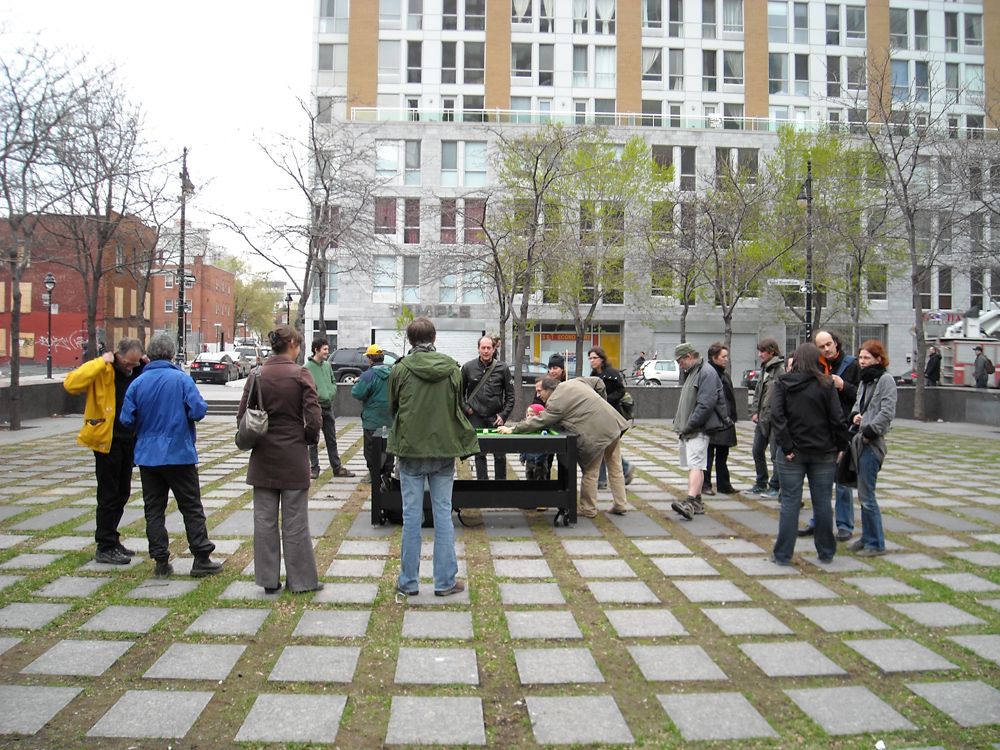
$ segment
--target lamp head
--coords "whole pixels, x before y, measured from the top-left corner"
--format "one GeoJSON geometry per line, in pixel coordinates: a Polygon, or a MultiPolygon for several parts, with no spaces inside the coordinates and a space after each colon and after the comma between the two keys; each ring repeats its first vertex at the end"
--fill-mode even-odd
{"type": "Polygon", "coordinates": [[[46,274],[46,275],[43,281],[44,286],[47,291],[50,292],[55,288],[56,284],[56,279],[53,274],[50,272],[46,274]]]}

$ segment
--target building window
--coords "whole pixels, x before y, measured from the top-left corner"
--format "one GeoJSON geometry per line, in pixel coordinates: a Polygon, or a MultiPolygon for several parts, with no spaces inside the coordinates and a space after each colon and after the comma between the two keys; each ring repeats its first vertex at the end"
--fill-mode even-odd
{"type": "Polygon", "coordinates": [[[401,25],[401,0],[380,0],[379,5],[379,27],[382,29],[399,29],[401,25]]]}
{"type": "Polygon", "coordinates": [[[804,2],[797,2],[793,4],[794,24],[794,42],[797,44],[803,44],[808,43],[808,32],[809,28],[808,21],[808,4],[804,2]]]}
{"type": "Polygon", "coordinates": [[[759,156],[758,149],[754,148],[739,148],[737,151],[737,161],[740,174],[746,178],[748,182],[755,183],[757,179],[759,167],[759,156]]]}
{"type": "Polygon", "coordinates": [[[658,100],[642,100],[642,113],[641,124],[645,127],[662,127],[662,102],[658,100]]]}
{"type": "Polygon", "coordinates": [[[347,33],[349,25],[349,0],[321,0],[320,7],[320,20],[319,33],[347,33]]]}
{"type": "Polygon", "coordinates": [[[442,28],[445,30],[458,30],[458,25],[457,0],[443,0],[442,13],[442,28]]]}
{"type": "Polygon", "coordinates": [[[702,54],[702,90],[706,92],[714,92],[718,90],[717,61],[717,50],[705,50],[702,54]]]}
{"type": "Polygon", "coordinates": [[[642,27],[645,29],[662,29],[662,0],[642,0],[642,27]]]}
{"type": "Polygon", "coordinates": [[[616,83],[616,49],[613,47],[595,47],[595,82],[594,84],[596,88],[615,88],[616,83]]]}
{"type": "Polygon", "coordinates": [[[415,303],[419,302],[419,257],[415,256],[403,256],[403,276],[402,303],[415,303]]]}
{"type": "Polygon", "coordinates": [[[903,8],[893,8],[889,10],[890,43],[893,47],[899,50],[906,50],[909,46],[909,13],[907,9],[903,8]]]}
{"type": "Polygon", "coordinates": [[[400,83],[400,41],[380,41],[378,48],[378,83],[395,84],[400,83]]]}
{"type": "Polygon", "coordinates": [[[667,105],[667,126],[671,128],[681,128],[681,105],[671,103],[667,105]]]}
{"type": "Polygon", "coordinates": [[[575,45],[573,48],[573,85],[582,87],[589,86],[588,47],[581,45],[575,45]]]}
{"type": "Polygon", "coordinates": [[[840,56],[827,56],[826,60],[827,72],[827,96],[836,98],[841,96],[841,60],[840,56]]]}
{"type": "Polygon", "coordinates": [[[953,308],[952,284],[952,271],[951,267],[945,266],[938,267],[938,309],[943,310],[949,310],[953,308]]]}
{"type": "Polygon", "coordinates": [[[511,63],[512,67],[511,74],[512,78],[521,78],[530,79],[532,76],[532,45],[529,43],[515,43],[511,45],[511,63]]]}
{"type": "Polygon", "coordinates": [[[845,8],[846,30],[846,37],[848,41],[853,40],[864,40],[866,36],[866,7],[848,6],[845,8]]]}
{"type": "Polygon", "coordinates": [[[713,39],[717,38],[717,9],[716,4],[717,0],[702,0],[702,39],[713,39]]]}
{"type": "Polygon", "coordinates": [[[917,101],[925,103],[929,101],[929,70],[928,63],[924,61],[914,61],[914,81],[915,93],[917,101]]]}
{"type": "Polygon", "coordinates": [[[595,115],[594,122],[599,125],[615,125],[616,99],[594,99],[594,106],[595,115]]]}
{"type": "Polygon", "coordinates": [[[540,44],[538,47],[538,86],[552,86],[554,75],[554,45],[548,44],[540,44]]]}
{"type": "Polygon", "coordinates": [[[317,103],[316,122],[319,124],[331,124],[333,120],[332,112],[333,102],[333,97],[317,97],[317,103]]]}
{"type": "Polygon", "coordinates": [[[417,198],[406,198],[404,201],[404,223],[403,244],[420,244],[420,200],[417,198]]]}
{"type": "Polygon", "coordinates": [[[172,289],[174,286],[174,276],[173,272],[169,272],[163,276],[164,286],[165,289],[172,289]]]}
{"type": "Polygon", "coordinates": [[[964,16],[964,41],[966,46],[982,47],[983,43],[983,35],[982,14],[965,13],[964,16]]]}
{"type": "Polygon", "coordinates": [[[723,83],[726,85],[737,85],[742,86],[744,82],[743,69],[743,52],[739,51],[727,51],[723,51],[723,83]]]}
{"type": "Polygon", "coordinates": [[[585,34],[589,33],[589,17],[590,3],[586,0],[573,0],[573,33],[578,34],[585,34]]]}
{"type": "Polygon", "coordinates": [[[467,244],[477,244],[482,242],[486,239],[483,230],[485,219],[486,200],[482,199],[465,199],[464,204],[464,242],[467,244]]]}
{"type": "Polygon", "coordinates": [[[847,57],[847,87],[848,91],[863,91],[866,86],[866,58],[862,57],[847,57]]]}
{"type": "Polygon", "coordinates": [[[642,48],[642,64],[643,68],[642,77],[642,81],[653,81],[658,82],[662,80],[662,50],[658,48],[642,48]]]}
{"type": "Polygon", "coordinates": [[[684,88],[684,58],[682,49],[670,49],[668,53],[669,71],[669,77],[668,86],[671,91],[682,91],[684,88]]]}
{"type": "Polygon", "coordinates": [[[478,273],[471,271],[465,271],[462,276],[462,289],[461,302],[468,304],[482,304],[485,300],[483,289],[483,282],[482,277],[478,273]]]}
{"type": "Polygon", "coordinates": [[[456,199],[441,199],[440,206],[441,213],[440,220],[441,227],[440,234],[440,242],[443,244],[455,244],[457,240],[456,233],[456,199]]]}
{"type": "Polygon", "coordinates": [[[927,310],[931,309],[932,302],[931,289],[931,269],[926,266],[920,266],[918,270],[918,286],[919,304],[922,309],[927,310]]]}
{"type": "Polygon", "coordinates": [[[407,41],[407,83],[420,83],[422,78],[422,42],[416,41],[407,41]]]}
{"type": "Polygon", "coordinates": [[[318,70],[321,75],[321,82],[328,85],[343,86],[347,84],[347,72],[348,46],[344,44],[318,44],[318,70]]]}
{"type": "Polygon", "coordinates": [[[892,94],[893,98],[900,100],[904,100],[908,98],[909,92],[909,69],[908,61],[902,60],[892,60],[891,65],[891,78],[892,94]]]}
{"type": "Polygon", "coordinates": [[[448,274],[441,277],[438,286],[438,301],[445,304],[456,303],[458,295],[458,278],[456,274],[448,274]]]}
{"type": "Polygon", "coordinates": [[[984,282],[985,270],[982,266],[977,265],[973,265],[970,270],[970,303],[973,310],[980,310],[984,309],[984,296],[985,286],[984,282]]]}
{"type": "Polygon", "coordinates": [[[944,31],[946,52],[958,52],[959,46],[959,28],[958,13],[952,12],[945,12],[945,26],[944,31]]]}
{"type": "Polygon", "coordinates": [[[164,313],[172,313],[175,311],[174,306],[174,300],[172,297],[164,298],[164,313]]]}
{"type": "Polygon", "coordinates": [[[781,53],[768,53],[768,60],[769,84],[769,93],[774,94],[784,94],[788,93],[788,58],[787,54],[781,53]]]}
{"type": "Polygon", "coordinates": [[[681,163],[680,190],[691,191],[696,190],[696,147],[684,146],[681,149],[681,163]]]}
{"type": "Polygon", "coordinates": [[[485,10],[486,0],[464,0],[464,29],[467,31],[478,31],[485,30],[485,10]]]}
{"type": "Polygon", "coordinates": [[[375,267],[372,277],[372,302],[396,302],[396,295],[397,262],[395,256],[375,256],[375,267]]]}
{"type": "Polygon", "coordinates": [[[668,12],[669,16],[668,29],[668,34],[670,37],[679,38],[683,36],[683,0],[668,0],[668,12]]]}
{"type": "Polygon", "coordinates": [[[723,34],[738,34],[742,35],[744,29],[743,14],[743,4],[742,0],[723,0],[723,34]]]}
{"type": "Polygon", "coordinates": [[[914,40],[913,49],[923,51],[928,50],[928,12],[925,10],[914,10],[914,40]]]}
{"type": "Polygon", "coordinates": [[[770,0],[767,5],[768,19],[768,39],[769,43],[784,43],[788,41],[788,4],[783,0],[770,0]]]}
{"type": "Polygon", "coordinates": [[[487,162],[487,143],[483,141],[470,141],[464,143],[464,174],[463,185],[471,187],[478,187],[486,184],[487,162]]]}
{"type": "Polygon", "coordinates": [[[965,63],[965,85],[966,101],[972,104],[980,106],[984,104],[983,100],[984,86],[984,65],[965,63]]]}
{"type": "Polygon", "coordinates": [[[795,54],[794,57],[795,94],[799,96],[809,96],[809,55],[805,54],[795,54]]]}
{"type": "Polygon", "coordinates": [[[449,41],[443,41],[441,52],[442,59],[441,78],[442,83],[456,83],[456,54],[457,42],[449,41]]]}
{"type": "Polygon", "coordinates": [[[484,81],[484,43],[478,42],[464,42],[463,47],[464,58],[463,83],[468,84],[482,84],[484,81]]]}
{"type": "Polygon", "coordinates": [[[826,8],[826,45],[841,45],[840,5],[827,4],[826,8]]]}
{"type": "Polygon", "coordinates": [[[615,35],[615,25],[616,5],[615,0],[597,0],[595,5],[596,13],[595,33],[606,35],[615,35]]]}
{"type": "Polygon", "coordinates": [[[375,207],[375,233],[392,235],[396,234],[396,198],[376,198],[375,207]]]}

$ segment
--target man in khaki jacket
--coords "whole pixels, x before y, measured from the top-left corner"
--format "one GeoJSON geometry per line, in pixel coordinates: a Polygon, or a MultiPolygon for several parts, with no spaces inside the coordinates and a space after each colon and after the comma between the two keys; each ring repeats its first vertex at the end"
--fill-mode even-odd
{"type": "Polygon", "coordinates": [[[543,411],[515,424],[501,427],[497,430],[503,434],[537,432],[551,425],[561,424],[563,428],[577,435],[578,460],[583,470],[583,476],[578,504],[579,514],[591,518],[597,515],[596,495],[598,477],[602,460],[607,464],[613,504],[610,512],[620,516],[626,514],[626,491],[620,451],[620,439],[630,424],[605,399],[605,385],[599,377],[582,377],[563,382],[549,376],[535,382],[537,397],[546,405],[543,411]]]}

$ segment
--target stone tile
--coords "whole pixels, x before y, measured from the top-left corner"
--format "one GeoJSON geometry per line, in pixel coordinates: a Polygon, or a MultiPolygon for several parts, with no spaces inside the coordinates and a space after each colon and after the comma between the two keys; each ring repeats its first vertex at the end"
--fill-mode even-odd
{"type": "Polygon", "coordinates": [[[906,687],[926,700],[961,726],[966,727],[1000,724],[1000,690],[980,681],[959,681],[961,682],[908,683],[906,687]]]}
{"type": "Polygon", "coordinates": [[[56,598],[84,598],[89,596],[112,580],[108,578],[61,576],[32,594],[38,596],[56,598]]]}
{"type": "Polygon", "coordinates": [[[384,574],[386,560],[380,559],[334,559],[326,571],[324,575],[328,577],[351,578],[378,578],[384,574]]]}
{"type": "Polygon", "coordinates": [[[719,554],[726,555],[765,555],[765,550],[759,546],[747,540],[738,539],[704,539],[703,543],[719,554]]]}
{"type": "Polygon", "coordinates": [[[820,561],[816,555],[803,555],[803,560],[815,567],[816,569],[825,573],[833,573],[837,574],[844,573],[870,572],[874,569],[869,565],[856,558],[845,555],[836,555],[833,560],[824,563],[820,561]]]}
{"type": "Polygon", "coordinates": [[[0,705],[4,706],[0,714],[0,735],[15,734],[31,735],[38,732],[81,692],[83,688],[7,685],[0,685],[0,705]]]}
{"type": "Polygon", "coordinates": [[[667,521],[682,528],[688,533],[698,537],[730,537],[737,536],[733,529],[721,523],[708,515],[698,515],[691,521],[685,521],[671,511],[664,517],[667,521]]]}
{"type": "Polygon", "coordinates": [[[671,720],[677,727],[683,739],[689,741],[718,740],[734,740],[778,736],[771,726],[741,693],[692,693],[669,695],[657,695],[658,699],[671,720]]]}
{"type": "Polygon", "coordinates": [[[28,569],[35,570],[43,568],[61,559],[63,555],[40,553],[23,553],[8,560],[0,565],[0,569],[7,570],[28,569]]]}
{"type": "Polygon", "coordinates": [[[1000,635],[990,634],[992,635],[977,635],[949,636],[950,640],[971,651],[980,657],[986,660],[991,661],[1000,666],[1000,635]]]}
{"type": "Polygon", "coordinates": [[[28,603],[14,602],[0,609],[0,629],[36,629],[44,627],[71,608],[70,604],[38,603],[28,603]]]}
{"type": "Polygon", "coordinates": [[[783,690],[790,699],[828,734],[836,736],[902,730],[912,730],[916,728],[907,719],[865,687],[859,686],[783,690]]]}
{"type": "Polygon", "coordinates": [[[793,677],[843,675],[845,671],[810,644],[805,642],[779,642],[775,643],[746,643],[738,645],[744,654],[769,677],[793,677]]]}
{"type": "Polygon", "coordinates": [[[790,635],[793,631],[767,610],[763,608],[703,608],[702,612],[718,627],[727,635],[790,635]]]}
{"type": "Polygon", "coordinates": [[[929,627],[948,627],[986,624],[983,620],[963,610],[945,602],[914,602],[910,603],[889,603],[888,606],[922,625],[929,627]]]}
{"type": "Polygon", "coordinates": [[[700,646],[692,645],[641,646],[637,645],[626,647],[647,681],[729,680],[726,675],[700,646]]]}
{"type": "Polygon", "coordinates": [[[588,581],[587,586],[597,601],[601,603],[618,603],[647,604],[660,603],[659,597],[650,589],[648,585],[640,581],[588,581]]]}
{"type": "Polygon", "coordinates": [[[681,636],[689,634],[683,626],[668,609],[622,609],[620,610],[605,610],[605,614],[612,626],[620,637],[627,638],[632,637],[637,638],[675,636],[681,636]]]}
{"type": "Polygon", "coordinates": [[[137,566],[145,564],[145,561],[139,553],[126,565],[116,565],[99,563],[92,559],[78,569],[82,572],[125,574],[137,566]]]}
{"type": "MultiPolygon", "coordinates": [[[[212,529],[212,537],[236,536],[249,537],[253,537],[253,515],[252,510],[235,510],[212,529]]],[[[315,531],[310,523],[310,533],[315,535],[315,531]]]]}
{"type": "Polygon", "coordinates": [[[557,537],[598,537],[602,536],[602,532],[596,527],[592,519],[587,518],[579,515],[576,525],[565,527],[561,525],[554,527],[554,532],[557,537]]]}
{"type": "Polygon", "coordinates": [[[708,576],[718,576],[719,572],[710,564],[701,558],[697,557],[655,557],[650,560],[663,574],[669,577],[708,576]]]}
{"type": "Polygon", "coordinates": [[[134,599],[171,599],[180,597],[192,592],[198,588],[198,582],[193,580],[163,579],[148,579],[127,594],[127,598],[134,599]]]}
{"type": "Polygon", "coordinates": [[[540,557],[543,553],[537,542],[533,541],[490,541],[489,543],[491,554],[495,557],[540,557]]]}
{"type": "Polygon", "coordinates": [[[588,648],[550,648],[548,649],[515,649],[514,654],[521,685],[544,684],[600,683],[605,680],[588,648]]]}
{"type": "Polygon", "coordinates": [[[284,743],[335,743],[340,722],[347,702],[347,696],[340,695],[265,694],[259,695],[233,741],[284,743]]]}
{"type": "Polygon", "coordinates": [[[801,606],[796,608],[799,612],[827,633],[884,630],[891,630],[890,626],[870,614],[856,605],[845,605],[811,606],[801,606]]]}
{"type": "MultiPolygon", "coordinates": [[[[127,527],[144,518],[144,512],[139,502],[139,507],[126,507],[119,525],[120,529],[127,527]]],[[[96,518],[93,518],[73,528],[76,533],[93,533],[96,529],[96,518]]]]}
{"type": "Polygon", "coordinates": [[[779,565],[768,558],[756,556],[754,557],[729,557],[728,562],[745,574],[753,577],[774,576],[800,575],[800,571],[794,567],[779,565]]]}
{"type": "Polygon", "coordinates": [[[340,545],[337,552],[337,556],[344,556],[387,557],[390,552],[390,542],[381,540],[345,540],[340,545]]]}
{"type": "Polygon", "coordinates": [[[150,607],[111,605],[96,614],[79,628],[83,630],[94,631],[135,633],[147,633],[164,617],[171,611],[164,607],[150,607]]]}
{"type": "Polygon", "coordinates": [[[501,602],[505,605],[556,605],[565,604],[566,600],[556,583],[499,583],[501,602]]]}
{"type": "Polygon", "coordinates": [[[562,610],[547,610],[543,611],[505,611],[510,637],[514,639],[582,639],[582,634],[571,612],[562,610]]]}
{"type": "Polygon", "coordinates": [[[435,697],[393,696],[387,732],[385,739],[386,744],[407,744],[485,745],[486,741],[482,702],[479,697],[435,697]]]}
{"type": "Polygon", "coordinates": [[[1000,586],[987,579],[968,573],[952,573],[950,574],[927,574],[923,577],[940,584],[954,591],[961,592],[987,592],[1000,591],[1000,586]]]}
{"type": "MultiPolygon", "coordinates": [[[[0,534],[0,549],[8,549],[20,543],[31,539],[32,537],[25,535],[4,534],[0,534]]],[[[43,547],[39,547],[41,550],[43,547]]]]}
{"type": "Polygon", "coordinates": [[[749,601],[750,597],[733,583],[726,580],[690,580],[682,580],[672,582],[690,602],[726,602],[749,601]]]}
{"type": "Polygon", "coordinates": [[[530,719],[535,741],[540,744],[617,744],[632,743],[634,739],[613,697],[602,695],[592,696],[562,697],[527,697],[525,701],[530,719]]]}
{"type": "MultiPolygon", "coordinates": [[[[225,601],[241,600],[258,601],[271,601],[277,599],[284,591],[284,589],[273,594],[266,594],[262,587],[256,585],[255,583],[247,581],[234,581],[227,586],[218,596],[219,599],[225,601]]],[[[331,584],[326,584],[326,589],[330,588],[331,584]]],[[[377,588],[376,585],[371,585],[377,588]]]]}
{"type": "Polygon", "coordinates": [[[632,542],[643,554],[650,555],[691,555],[692,551],[680,541],[672,540],[655,539],[653,540],[632,540],[632,542]]]}
{"type": "Polygon", "coordinates": [[[21,575],[0,575],[0,591],[2,591],[25,579],[25,576],[21,575]]]}
{"type": "Polygon", "coordinates": [[[606,513],[605,517],[626,537],[661,537],[670,535],[666,529],[641,511],[635,510],[630,504],[628,515],[622,516],[606,513]]]}
{"type": "Polygon", "coordinates": [[[846,645],[874,664],[885,674],[907,672],[949,670],[959,668],[933,651],[910,639],[872,639],[868,640],[845,640],[846,645]]]}
{"type": "Polygon", "coordinates": [[[920,591],[899,580],[889,577],[854,577],[842,579],[844,582],[856,587],[865,593],[875,596],[919,595],[920,591]]]}
{"type": "Polygon", "coordinates": [[[263,609],[216,608],[207,610],[203,613],[184,631],[189,634],[194,633],[216,635],[255,635],[259,630],[269,614],[271,610],[263,609]]]}
{"type": "Polygon", "coordinates": [[[23,674],[37,674],[83,676],[98,676],[102,674],[133,645],[135,641],[67,640],[61,640],[22,670],[23,674]]]}
{"type": "Polygon", "coordinates": [[[575,540],[563,539],[561,543],[568,556],[575,558],[577,557],[598,556],[617,556],[618,552],[610,542],[603,540],[575,540]]]}
{"type": "Polygon", "coordinates": [[[213,696],[212,692],[157,690],[129,690],[121,697],[88,732],[86,736],[97,737],[152,738],[183,738],[188,732],[213,696]]]}
{"type": "Polygon", "coordinates": [[[361,649],[356,647],[302,646],[286,646],[281,654],[268,678],[269,681],[289,681],[350,683],[353,679],[361,649]]]}
{"type": "Polygon", "coordinates": [[[2,655],[22,641],[24,639],[17,637],[0,637],[0,655],[2,655]]]}
{"type": "Polygon", "coordinates": [[[940,549],[960,548],[969,545],[965,542],[950,536],[937,534],[911,534],[910,537],[914,543],[924,546],[940,549]]]}
{"type": "MultiPolygon", "coordinates": [[[[406,597],[406,603],[410,608],[423,606],[434,607],[443,607],[449,605],[468,605],[471,603],[470,590],[467,582],[467,587],[464,591],[457,594],[446,597],[439,597],[434,594],[433,586],[429,583],[425,583],[417,595],[406,597]]],[[[389,590],[395,592],[394,586],[389,590]]]]}
{"type": "Polygon", "coordinates": [[[362,637],[366,634],[371,615],[371,611],[355,610],[307,610],[302,616],[293,632],[293,636],[304,637],[332,637],[343,638],[362,637]]]}
{"type": "Polygon", "coordinates": [[[574,559],[572,562],[580,576],[586,579],[603,578],[637,578],[636,573],[625,560],[619,559],[608,560],[602,559],[574,559]]]}
{"type": "Polygon", "coordinates": [[[225,680],[246,648],[242,645],[226,645],[173,643],[145,673],[143,678],[225,680]]]}
{"type": "Polygon", "coordinates": [[[839,598],[841,596],[813,579],[761,579],[759,583],[781,599],[790,600],[833,599],[839,598]]]}
{"type": "Polygon", "coordinates": [[[502,578],[552,578],[553,574],[547,562],[543,559],[510,559],[502,558],[493,560],[495,574],[502,578]]]}
{"type": "Polygon", "coordinates": [[[92,512],[85,508],[69,507],[62,507],[49,510],[28,518],[12,526],[10,530],[40,531],[49,529],[92,512]]]}
{"type": "Polygon", "coordinates": [[[968,563],[982,567],[989,567],[996,568],[1000,567],[1000,553],[989,551],[957,551],[951,553],[952,556],[968,563]]]}
{"type": "Polygon", "coordinates": [[[952,513],[947,513],[926,508],[905,508],[900,511],[908,516],[949,531],[962,532],[981,532],[987,530],[980,525],[964,519],[952,513]]]}
{"type": "Polygon", "coordinates": [[[378,593],[378,583],[331,583],[327,582],[323,590],[316,593],[312,601],[316,603],[329,604],[333,603],[358,604],[370,604],[374,602],[378,593]]]}
{"type": "Polygon", "coordinates": [[[884,559],[888,562],[908,570],[931,569],[935,569],[944,567],[944,563],[938,559],[923,553],[893,553],[895,554],[886,555],[884,559]]]}
{"type": "Polygon", "coordinates": [[[394,680],[396,684],[414,684],[437,685],[458,684],[479,685],[477,657],[475,649],[471,648],[458,649],[450,648],[400,648],[394,680]]]}
{"type": "Polygon", "coordinates": [[[458,612],[450,611],[440,612],[418,611],[408,611],[404,613],[402,635],[406,638],[444,639],[455,639],[468,640],[473,638],[472,612],[458,612]]]}

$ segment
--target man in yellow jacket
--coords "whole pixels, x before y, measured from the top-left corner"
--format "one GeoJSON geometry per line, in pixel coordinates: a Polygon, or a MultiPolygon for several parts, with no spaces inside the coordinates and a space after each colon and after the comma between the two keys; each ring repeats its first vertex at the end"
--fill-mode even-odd
{"type": "Polygon", "coordinates": [[[115,352],[106,352],[69,373],[64,382],[64,388],[71,394],[87,393],[83,427],[77,437],[78,444],[92,449],[95,457],[95,471],[97,482],[96,545],[95,561],[106,564],[127,565],[135,552],[122,546],[117,528],[130,495],[134,453],[135,432],[121,424],[119,418],[126,390],[131,382],[141,373],[145,359],[140,341],[133,338],[121,338],[115,352]]]}

